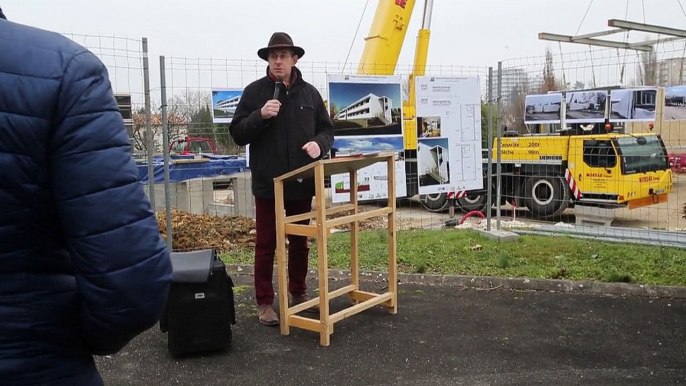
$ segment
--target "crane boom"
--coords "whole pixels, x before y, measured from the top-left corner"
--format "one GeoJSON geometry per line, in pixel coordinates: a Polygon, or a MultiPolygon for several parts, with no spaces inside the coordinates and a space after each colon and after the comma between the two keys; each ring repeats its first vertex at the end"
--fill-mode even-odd
{"type": "Polygon", "coordinates": [[[390,75],[394,74],[398,60],[406,35],[416,0],[379,0],[373,21],[370,27],[369,33],[365,40],[366,42],[358,68],[358,74],[367,75],[390,75]]]}
{"type": "Polygon", "coordinates": [[[430,35],[430,28],[433,5],[433,0],[425,0],[424,15],[423,14],[422,28],[419,30],[416,43],[413,70],[409,76],[408,85],[408,100],[404,102],[404,112],[406,119],[405,149],[417,149],[416,110],[415,99],[416,101],[415,86],[415,77],[425,75],[428,54],[430,35]]]}
{"type": "MultiPolygon", "coordinates": [[[[357,73],[361,75],[393,75],[403,46],[416,1],[412,0],[378,0],[376,12],[368,34],[357,73]]],[[[425,0],[422,26],[417,35],[413,67],[408,80],[408,99],[403,102],[404,140],[406,170],[409,176],[416,172],[416,160],[417,142],[415,94],[415,77],[425,75],[429,44],[431,19],[433,7],[433,0],[425,0]]],[[[408,197],[418,193],[417,179],[408,178],[407,187],[408,197]]]]}

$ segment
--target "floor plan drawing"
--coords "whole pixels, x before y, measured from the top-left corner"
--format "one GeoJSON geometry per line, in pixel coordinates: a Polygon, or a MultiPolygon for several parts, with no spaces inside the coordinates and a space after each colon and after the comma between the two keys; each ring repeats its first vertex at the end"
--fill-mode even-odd
{"type": "Polygon", "coordinates": [[[459,144],[459,143],[454,146],[453,150],[457,154],[454,181],[455,184],[462,186],[466,183],[477,180],[481,173],[481,160],[477,157],[474,156],[474,144],[459,144]]]}
{"type": "Polygon", "coordinates": [[[460,131],[462,142],[472,142],[480,139],[481,124],[480,109],[479,105],[468,104],[460,106],[461,118],[461,126],[460,131]]]}

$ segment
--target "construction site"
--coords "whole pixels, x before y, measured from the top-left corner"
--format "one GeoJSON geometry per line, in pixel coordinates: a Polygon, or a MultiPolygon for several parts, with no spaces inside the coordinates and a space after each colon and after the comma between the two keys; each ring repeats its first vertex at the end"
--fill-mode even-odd
{"type": "MultiPolygon", "coordinates": [[[[335,60],[310,48],[296,64],[304,79],[319,91],[335,134],[332,149],[322,156],[322,168],[300,174],[326,181],[313,197],[310,225],[285,224],[283,228],[308,237],[310,293],[319,300],[322,275],[327,275],[333,294],[352,287],[351,303],[360,305],[373,297],[360,286],[392,294],[375,308],[343,321],[344,300],[331,300],[341,327],[326,318],[300,324],[329,331],[330,338],[282,326],[263,336],[258,331],[253,286],[256,233],[256,211],[250,162],[260,162],[249,147],[237,145],[229,129],[246,86],[266,75],[267,63],[254,55],[258,48],[236,40],[234,56],[186,40],[160,43],[149,37],[134,38],[125,30],[62,33],[92,51],[110,71],[113,90],[127,128],[142,185],[157,216],[160,233],[173,253],[215,249],[234,279],[239,313],[234,352],[173,362],[166,357],[166,337],[152,330],[139,337],[122,355],[98,358],[98,366],[113,385],[169,384],[168,375],[180,384],[245,384],[256,381],[247,373],[266,357],[284,367],[265,372],[297,384],[427,385],[432,384],[576,384],[582,378],[593,384],[676,384],[686,379],[686,357],[677,344],[686,337],[680,324],[686,305],[686,27],[686,1],[588,0],[565,5],[534,1],[546,14],[557,14],[550,22],[531,16],[523,23],[539,32],[492,43],[486,28],[464,31],[448,18],[458,10],[445,1],[385,0],[348,2],[340,15],[328,2],[301,1],[297,4],[349,24],[345,33],[320,23],[317,38],[293,34],[294,41],[326,41],[337,48],[335,60]],[[316,357],[328,371],[315,371],[315,364],[287,359],[297,355],[316,357]],[[389,376],[373,375],[380,363],[406,369],[389,376]],[[348,377],[339,362],[352,358],[359,375],[348,377]],[[457,50],[462,39],[476,42],[473,54],[457,50]],[[394,160],[362,165],[367,158],[391,155],[394,160]],[[458,324],[431,316],[451,303],[445,316],[458,324]],[[164,52],[185,44],[190,56],[164,52]],[[156,375],[133,359],[146,356],[156,375]],[[319,342],[332,351],[312,353],[319,342]],[[222,366],[229,367],[235,376],[215,369],[222,366]],[[391,350],[369,354],[385,344],[391,350]],[[302,381],[302,374],[311,374],[312,383],[302,381]],[[253,355],[233,362],[243,351],[253,355]],[[453,58],[443,64],[430,58],[453,58]],[[397,307],[398,315],[380,309],[397,307]]],[[[523,10],[505,4],[479,10],[503,17],[523,10]]],[[[274,30],[253,26],[250,32],[266,42],[274,30]]],[[[466,16],[496,24],[496,17],[466,16]]]]}
{"type": "MultiPolygon", "coordinates": [[[[397,64],[408,28],[393,27],[385,21],[400,15],[409,21],[415,5],[411,2],[379,2],[359,64],[355,76],[374,76],[399,82],[403,101],[369,92],[369,83],[332,83],[329,90],[326,81],[328,70],[310,61],[301,68],[320,90],[336,127],[336,141],[330,157],[385,149],[395,151],[402,162],[396,180],[399,218],[416,228],[437,228],[460,221],[482,228],[500,227],[501,220],[552,229],[557,224],[610,227],[617,234],[635,235],[625,228],[677,232],[685,227],[679,188],[683,183],[683,120],[676,118],[683,107],[684,31],[675,28],[619,19],[606,20],[608,29],[577,35],[540,32],[537,39],[553,43],[541,57],[503,60],[492,67],[449,66],[427,63],[433,2],[426,1],[414,50],[415,61],[410,67],[397,64]],[[414,98],[420,99],[413,83],[417,78],[438,74],[450,77],[475,77],[479,80],[481,111],[460,135],[460,146],[472,146],[467,153],[481,154],[481,162],[469,160],[450,138],[451,130],[461,130],[457,122],[437,116],[418,116],[414,98]],[[603,164],[590,158],[609,150],[603,164]],[[536,98],[548,100],[548,107],[536,107],[536,98]],[[540,108],[547,118],[528,118],[540,108]],[[344,103],[337,98],[351,93],[358,95],[344,103]],[[647,138],[647,145],[634,146],[638,136],[647,138]],[[630,34],[652,37],[631,42],[630,34]],[[460,218],[475,211],[482,215],[466,219],[460,218]],[[467,181],[480,188],[466,190],[467,181]],[[402,108],[402,127],[398,117],[402,108]],[[644,158],[653,160],[643,166],[644,158]],[[636,170],[626,163],[635,162],[636,170]]],[[[144,111],[138,110],[129,118],[132,140],[140,155],[141,180],[152,193],[152,202],[158,210],[176,209],[194,214],[253,216],[248,159],[249,149],[232,145],[226,121],[189,111],[189,107],[203,102],[204,89],[184,87],[182,91],[167,97],[167,122],[161,123],[157,112],[147,122],[144,111]],[[187,149],[177,146],[166,152],[162,133],[167,132],[169,141],[187,141],[187,149]],[[172,177],[166,187],[162,163],[168,158],[172,177]],[[182,179],[173,176],[178,167],[182,179]]],[[[189,77],[194,72],[212,71],[212,61],[188,69],[187,58],[181,71],[178,58],[162,58],[165,67],[160,76],[189,77]]],[[[365,184],[367,194],[360,205],[370,210],[383,204],[384,197],[365,184]]],[[[346,200],[340,193],[328,193],[334,206],[346,200]]],[[[386,174],[380,169],[374,178],[384,180],[386,174]]],[[[215,94],[219,89],[210,83],[209,88],[215,94]]],[[[584,18],[594,9],[592,1],[584,18]]],[[[233,71],[247,71],[245,64],[233,71]]],[[[122,109],[132,109],[123,102],[122,109]]]]}

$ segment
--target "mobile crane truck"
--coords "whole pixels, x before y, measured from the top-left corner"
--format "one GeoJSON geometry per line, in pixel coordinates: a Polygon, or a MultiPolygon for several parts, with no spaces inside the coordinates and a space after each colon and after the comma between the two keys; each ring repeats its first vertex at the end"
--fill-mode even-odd
{"type": "MultiPolygon", "coordinates": [[[[504,132],[501,141],[501,206],[507,202],[526,208],[539,218],[552,218],[575,204],[606,207],[627,207],[631,209],[666,202],[673,185],[672,175],[665,146],[660,136],[652,133],[634,134],[623,133],[607,121],[595,124],[591,130],[582,130],[580,124],[573,124],[570,128],[554,133],[539,135],[520,135],[514,132],[504,132]]],[[[416,0],[379,0],[357,72],[363,75],[394,75],[416,0]]],[[[417,139],[414,78],[425,74],[429,42],[433,0],[425,0],[422,26],[417,35],[413,70],[409,78],[409,98],[404,103],[404,155],[407,179],[407,197],[418,195],[417,162],[417,139]]],[[[465,192],[454,192],[420,196],[421,206],[430,211],[441,211],[453,204],[464,211],[486,211],[488,189],[492,190],[493,204],[496,196],[497,139],[493,139],[492,181],[487,180],[488,160],[484,158],[484,189],[465,192]]]]}
{"type": "MultiPolygon", "coordinates": [[[[579,123],[556,133],[537,135],[521,135],[516,132],[506,131],[501,140],[501,205],[507,202],[519,208],[526,208],[537,218],[548,219],[559,215],[568,208],[580,205],[613,208],[627,207],[633,209],[666,202],[673,185],[672,175],[665,146],[660,136],[652,133],[630,134],[624,133],[609,123],[595,123],[590,130],[584,130],[579,123]]],[[[487,187],[491,186],[493,201],[495,201],[495,183],[488,184],[484,174],[484,190],[466,192],[455,200],[458,207],[464,211],[486,211],[487,187]]],[[[492,165],[494,175],[497,168],[495,150],[492,165]]],[[[484,171],[488,167],[486,158],[484,162],[484,171]]]]}

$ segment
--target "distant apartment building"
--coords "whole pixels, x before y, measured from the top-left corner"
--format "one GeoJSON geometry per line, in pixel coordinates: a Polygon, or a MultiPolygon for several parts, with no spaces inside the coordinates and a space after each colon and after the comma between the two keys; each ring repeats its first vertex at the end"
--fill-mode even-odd
{"type": "MultiPolygon", "coordinates": [[[[521,68],[503,68],[501,82],[501,93],[502,97],[501,100],[504,105],[507,105],[512,100],[516,98],[517,94],[527,92],[531,81],[531,75],[525,70],[521,68]]],[[[493,94],[494,98],[497,97],[498,73],[497,69],[493,71],[493,94]]]]}
{"type": "Polygon", "coordinates": [[[658,86],[666,87],[686,84],[686,58],[682,57],[680,58],[673,58],[660,61],[657,64],[657,80],[658,86]]]}

